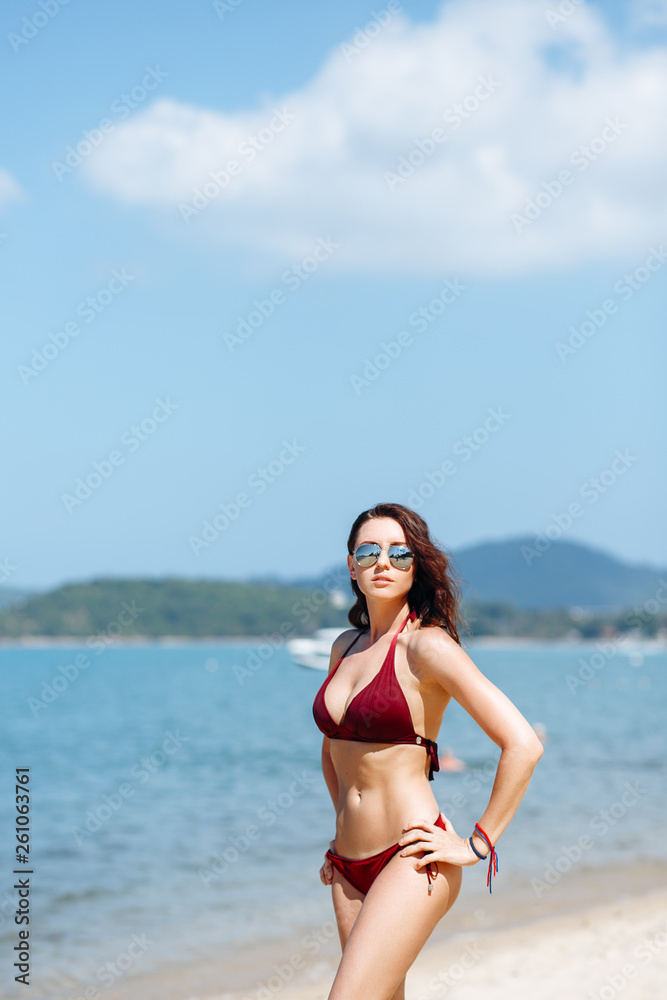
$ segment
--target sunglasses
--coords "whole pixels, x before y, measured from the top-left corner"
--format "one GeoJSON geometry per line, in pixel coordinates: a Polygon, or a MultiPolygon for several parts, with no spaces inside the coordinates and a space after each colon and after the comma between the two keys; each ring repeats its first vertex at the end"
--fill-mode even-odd
{"type": "MultiPolygon", "coordinates": [[[[358,546],[354,553],[354,557],[358,565],[365,568],[374,565],[378,560],[384,548],[376,543],[365,543],[358,546]]],[[[410,549],[404,545],[390,545],[386,550],[389,559],[393,566],[401,570],[405,570],[409,569],[413,562],[414,556],[410,549]]]]}

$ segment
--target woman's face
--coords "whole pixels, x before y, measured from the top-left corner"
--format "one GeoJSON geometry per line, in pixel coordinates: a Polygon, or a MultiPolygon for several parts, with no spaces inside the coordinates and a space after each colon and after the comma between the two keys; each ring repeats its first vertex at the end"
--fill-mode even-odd
{"type": "Polygon", "coordinates": [[[407,545],[403,528],[395,519],[387,518],[367,519],[358,530],[354,545],[354,552],[360,544],[375,543],[381,547],[382,551],[376,563],[368,567],[359,566],[353,555],[348,555],[347,560],[350,573],[367,599],[395,599],[404,597],[410,590],[414,582],[416,569],[416,558],[408,569],[397,569],[389,560],[387,550],[390,545],[407,545]]]}

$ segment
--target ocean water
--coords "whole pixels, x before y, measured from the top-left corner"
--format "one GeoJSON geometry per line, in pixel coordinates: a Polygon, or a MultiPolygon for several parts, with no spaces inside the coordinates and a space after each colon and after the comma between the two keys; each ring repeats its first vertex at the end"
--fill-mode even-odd
{"type": "MultiPolygon", "coordinates": [[[[317,873],[334,830],[334,811],[319,768],[321,736],[312,719],[312,701],[325,673],[296,667],[282,648],[262,662],[250,645],[196,645],[109,648],[99,653],[80,647],[0,650],[0,838],[0,944],[3,998],[24,995],[8,971],[18,938],[14,918],[14,768],[30,767],[32,856],[31,899],[32,997],[62,998],[83,995],[86,987],[97,986],[102,996],[115,977],[105,964],[118,961],[127,976],[158,970],[163,964],[229,956],[230,965],[258,936],[267,942],[300,938],[332,917],[317,873]],[[86,654],[89,665],[77,671],[75,656],[86,654]]],[[[581,866],[596,867],[662,860],[667,788],[665,651],[605,652],[584,644],[495,649],[472,646],[467,650],[481,670],[504,691],[531,723],[546,726],[546,748],[519,810],[499,844],[500,873],[494,881],[543,879],[550,864],[558,871],[579,848],[581,866]]],[[[433,787],[441,808],[465,837],[487,804],[500,751],[469,716],[453,701],[447,710],[438,741],[467,763],[464,773],[437,773],[433,787]]]]}

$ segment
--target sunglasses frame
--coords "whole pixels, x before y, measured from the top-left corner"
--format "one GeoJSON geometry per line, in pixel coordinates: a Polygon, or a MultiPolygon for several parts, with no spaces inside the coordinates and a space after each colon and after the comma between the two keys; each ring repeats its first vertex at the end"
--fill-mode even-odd
{"type": "Polygon", "coordinates": [[[382,546],[378,543],[361,543],[352,553],[355,563],[362,568],[369,568],[377,564],[382,551],[386,551],[389,560],[394,568],[404,571],[408,571],[414,563],[415,556],[409,546],[402,544],[394,544],[387,546],[382,546]],[[365,565],[359,562],[357,555],[358,551],[365,546],[373,546],[380,550],[376,555],[374,561],[365,565]],[[398,566],[390,553],[392,549],[405,549],[410,555],[412,560],[408,566],[398,566]]]}

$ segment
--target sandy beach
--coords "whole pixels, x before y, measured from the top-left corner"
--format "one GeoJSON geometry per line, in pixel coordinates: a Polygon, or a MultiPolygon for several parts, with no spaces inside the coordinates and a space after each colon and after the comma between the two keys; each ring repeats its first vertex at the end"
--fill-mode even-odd
{"type": "Polygon", "coordinates": [[[411,1000],[422,998],[456,997],[460,1000],[480,1000],[495,997],[499,1000],[560,1000],[564,997],[609,1000],[621,992],[627,1000],[650,1000],[664,997],[667,978],[667,889],[584,910],[577,915],[562,916],[471,937],[470,941],[426,949],[414,968],[407,997],[411,1000]]]}
{"type": "MultiPolygon", "coordinates": [[[[406,1000],[507,1000],[611,1000],[621,992],[626,1000],[660,1000],[665,997],[667,977],[667,889],[637,898],[586,910],[577,916],[552,918],[501,931],[482,932],[447,944],[428,944],[415,964],[408,978],[406,1000]]],[[[329,979],[290,989],[286,986],[280,993],[284,1000],[326,1000],[330,983],[329,979]]],[[[235,1000],[258,995],[254,992],[241,994],[221,994],[214,1000],[235,1000]]]]}
{"type": "MultiPolygon", "coordinates": [[[[438,926],[408,975],[406,1000],[561,1000],[610,1000],[622,993],[624,1000],[662,1000],[667,979],[667,866],[646,865],[628,868],[584,873],[574,881],[555,886],[552,897],[538,901],[532,890],[502,896],[496,887],[492,898],[470,879],[470,888],[438,926]]],[[[337,939],[331,937],[316,956],[307,960],[296,971],[289,966],[299,943],[276,957],[257,944],[254,971],[249,955],[236,954],[233,963],[204,960],[197,964],[165,970],[163,974],[133,977],[104,993],[108,1000],[153,1000],[272,1000],[326,1000],[340,958],[337,939]],[[244,968],[248,986],[229,990],[230,976],[236,980],[244,968]]]]}

